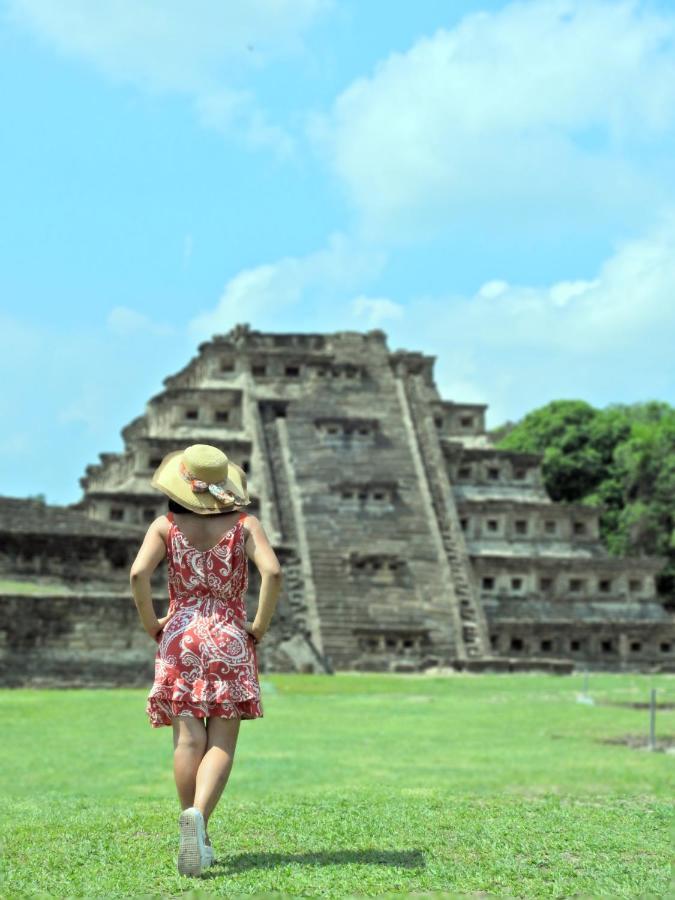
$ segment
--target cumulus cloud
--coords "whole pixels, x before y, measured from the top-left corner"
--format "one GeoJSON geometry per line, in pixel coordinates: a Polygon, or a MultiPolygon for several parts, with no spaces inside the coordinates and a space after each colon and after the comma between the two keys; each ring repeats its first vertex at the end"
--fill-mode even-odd
{"type": "Polygon", "coordinates": [[[672,140],[675,110],[675,15],[635,3],[598,0],[540,0],[510,4],[498,11],[469,14],[452,29],[442,29],[380,62],[370,76],[357,79],[337,98],[329,115],[313,119],[310,132],[362,216],[363,227],[372,235],[390,238],[427,235],[444,226],[474,224],[487,231],[495,224],[534,229],[585,228],[620,217],[629,222],[636,211],[657,208],[663,198],[661,180],[649,167],[673,169],[663,158],[663,137],[672,140]],[[639,159],[631,162],[630,145],[639,159]]]}
{"type": "Polygon", "coordinates": [[[579,352],[592,353],[633,342],[651,332],[669,328],[675,334],[675,306],[672,286],[675,282],[675,215],[666,216],[649,234],[619,243],[613,255],[600,266],[597,276],[593,279],[559,281],[545,287],[533,287],[499,282],[499,292],[489,289],[495,282],[482,286],[463,308],[470,319],[483,322],[482,340],[494,343],[521,341],[534,349],[555,348],[574,354],[579,352]]]}
{"type": "Polygon", "coordinates": [[[351,305],[353,314],[357,317],[365,317],[367,326],[376,327],[382,322],[387,319],[400,319],[404,314],[404,306],[394,302],[386,298],[372,298],[364,296],[355,297],[351,305]]]}
{"type": "Polygon", "coordinates": [[[405,323],[394,323],[386,330],[404,347],[422,348],[437,355],[436,376],[440,391],[447,399],[480,401],[490,404],[492,424],[519,417],[534,407],[560,397],[581,397],[600,404],[673,396],[672,336],[675,332],[675,306],[672,287],[675,282],[675,213],[662,217],[658,224],[641,236],[618,243],[592,279],[557,281],[545,286],[519,285],[497,279],[483,284],[471,296],[420,296],[406,305],[405,323]]]}
{"type": "Polygon", "coordinates": [[[10,17],[62,54],[85,61],[109,78],[134,85],[150,92],[182,94],[192,99],[201,122],[226,133],[239,132],[252,144],[270,143],[283,153],[289,152],[290,138],[282,130],[268,123],[250,91],[241,87],[242,76],[302,50],[304,33],[330,5],[331,0],[249,0],[245,3],[227,3],[220,0],[195,0],[188,4],[175,0],[69,0],[9,0],[10,17]]]}
{"type": "Polygon", "coordinates": [[[305,256],[287,257],[277,261],[241,271],[228,282],[215,309],[200,314],[189,323],[189,331],[196,339],[209,338],[212,334],[225,332],[238,322],[245,321],[253,323],[256,328],[277,330],[280,319],[291,313],[302,316],[306,329],[310,314],[323,320],[335,314],[344,321],[344,293],[357,287],[380,272],[385,262],[384,253],[356,244],[343,234],[334,234],[329,239],[325,248],[305,256]]]}

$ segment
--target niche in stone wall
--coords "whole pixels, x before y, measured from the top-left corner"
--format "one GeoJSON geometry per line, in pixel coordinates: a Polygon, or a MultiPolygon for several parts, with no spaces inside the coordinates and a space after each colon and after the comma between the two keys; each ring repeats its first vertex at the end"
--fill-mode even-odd
{"type": "Polygon", "coordinates": [[[353,552],[347,558],[347,570],[350,577],[355,580],[366,584],[386,586],[404,585],[409,582],[409,570],[405,560],[393,554],[378,553],[364,554],[353,552]]]}
{"type": "Polygon", "coordinates": [[[317,435],[322,442],[327,445],[344,448],[354,448],[374,445],[378,422],[374,419],[339,417],[321,417],[314,420],[317,435]]]}
{"type": "Polygon", "coordinates": [[[317,381],[321,381],[353,383],[359,383],[365,379],[366,375],[366,370],[365,366],[352,363],[342,363],[327,361],[309,361],[306,365],[307,372],[317,381]]]}
{"type": "Polygon", "coordinates": [[[175,406],[172,416],[172,423],[177,426],[190,426],[197,425],[205,430],[206,435],[211,428],[224,429],[237,429],[241,427],[241,393],[234,390],[230,391],[224,389],[219,391],[206,391],[198,398],[183,401],[175,406]]]}
{"type": "Polygon", "coordinates": [[[159,514],[155,507],[144,507],[141,512],[140,521],[144,523],[149,523],[153,521],[159,514]]]}
{"type": "Polygon", "coordinates": [[[485,407],[481,405],[471,406],[459,406],[449,401],[445,401],[440,404],[437,414],[442,414],[443,420],[442,425],[437,422],[437,427],[442,428],[444,433],[450,435],[473,435],[482,433],[485,427],[484,418],[485,407]]]}
{"type": "Polygon", "coordinates": [[[389,655],[415,655],[426,650],[430,645],[430,641],[428,629],[416,626],[382,627],[373,626],[366,628],[357,628],[353,629],[358,648],[365,652],[389,655]]]}
{"type": "Polygon", "coordinates": [[[130,564],[129,559],[129,551],[125,546],[112,544],[107,549],[107,556],[110,562],[110,566],[113,571],[124,569],[130,564]]]}
{"type": "Polygon", "coordinates": [[[344,482],[331,486],[331,490],[337,494],[341,508],[347,509],[355,509],[364,508],[374,512],[392,509],[396,498],[397,489],[396,482],[384,481],[372,481],[370,482],[344,482]]]}

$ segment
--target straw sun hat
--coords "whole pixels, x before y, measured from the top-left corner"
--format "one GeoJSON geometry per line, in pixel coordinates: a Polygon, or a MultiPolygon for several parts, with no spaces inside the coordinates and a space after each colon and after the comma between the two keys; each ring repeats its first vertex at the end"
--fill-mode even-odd
{"type": "Polygon", "coordinates": [[[225,453],[216,447],[205,444],[194,444],[183,450],[173,451],[165,456],[152,477],[151,485],[194,513],[206,515],[224,512],[237,507],[248,505],[251,501],[248,493],[246,475],[242,468],[227,457],[225,453]]]}

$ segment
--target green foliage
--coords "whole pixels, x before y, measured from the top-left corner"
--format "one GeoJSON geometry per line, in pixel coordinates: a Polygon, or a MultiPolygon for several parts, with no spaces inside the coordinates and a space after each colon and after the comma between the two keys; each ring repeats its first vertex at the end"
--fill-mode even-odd
{"type": "Polygon", "coordinates": [[[532,412],[520,422],[497,430],[505,435],[497,443],[502,448],[543,454],[542,472],[547,490],[553,500],[584,503],[602,508],[600,523],[603,537],[610,552],[619,555],[653,555],[666,557],[667,564],[659,580],[660,590],[672,593],[675,586],[675,409],[667,404],[655,401],[630,405],[615,405],[599,410],[581,400],[557,400],[532,412]]]}

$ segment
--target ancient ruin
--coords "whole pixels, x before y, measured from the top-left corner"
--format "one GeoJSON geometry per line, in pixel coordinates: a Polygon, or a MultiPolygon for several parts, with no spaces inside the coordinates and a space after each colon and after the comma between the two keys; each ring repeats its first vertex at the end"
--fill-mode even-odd
{"type": "MultiPolygon", "coordinates": [[[[261,671],[419,671],[438,666],[491,671],[536,668],[567,673],[579,665],[610,670],[675,671],[675,609],[656,593],[655,580],[663,559],[610,557],[599,540],[597,508],[551,502],[543,486],[538,456],[494,448],[485,431],[485,406],[444,400],[433,378],[434,355],[388,348],[385,332],[264,333],[242,324],[203,343],[185,369],[164,379],[164,390],[149,400],[146,410],[123,429],[124,452],[104,454],[85,470],[82,500],[65,509],[14,498],[0,498],[1,576],[15,586],[1,594],[0,673],[6,684],[34,680],[26,656],[38,653],[55,679],[95,678],[113,683],[145,683],[151,676],[154,644],[141,629],[128,587],[128,569],[148,523],[166,511],[166,498],[150,487],[150,476],[166,452],[199,442],[218,445],[247,471],[253,513],[261,519],[284,569],[284,590],[269,634],[260,649],[261,671]],[[23,581],[34,586],[35,593],[16,592],[23,581]],[[30,607],[30,619],[17,613],[30,607]],[[58,518],[60,529],[46,527],[58,518]]],[[[157,612],[166,611],[165,565],[155,573],[157,612]]],[[[254,614],[260,582],[251,566],[249,609],[254,614]]]]}

